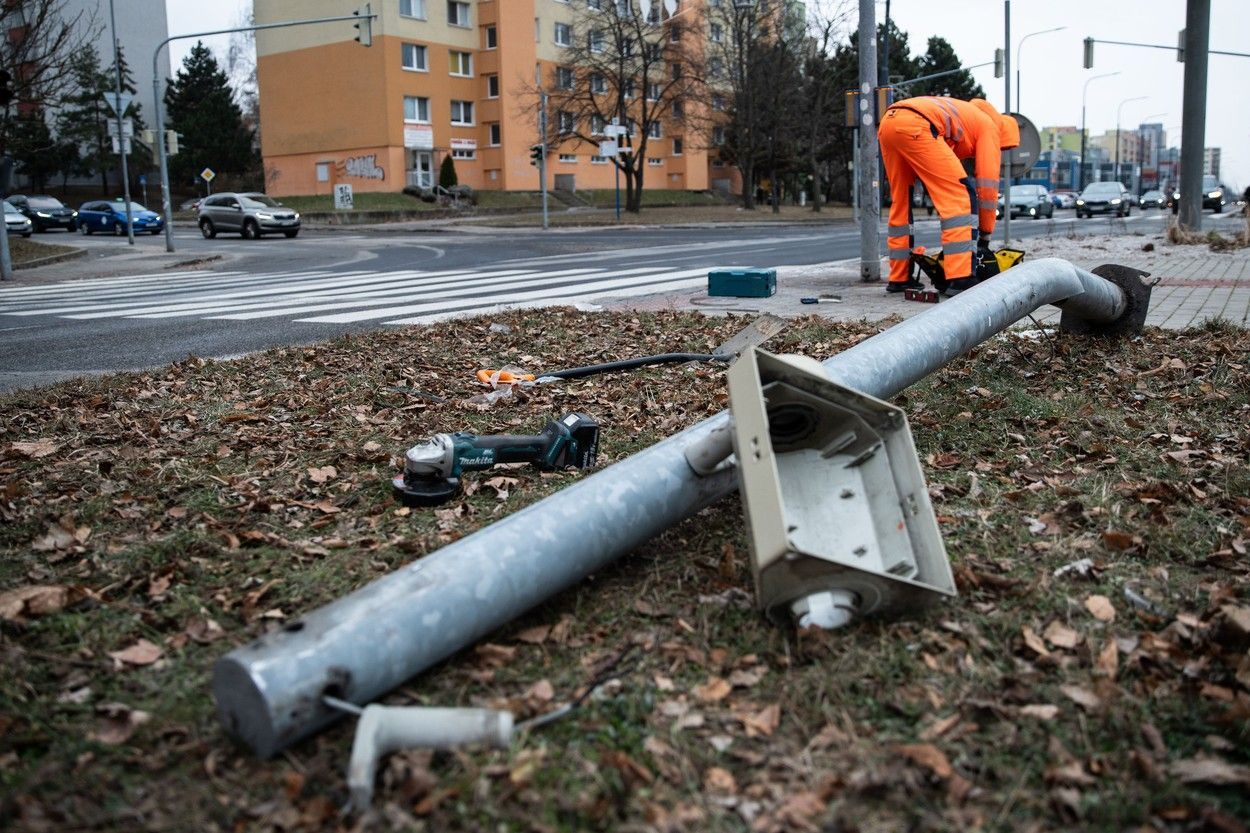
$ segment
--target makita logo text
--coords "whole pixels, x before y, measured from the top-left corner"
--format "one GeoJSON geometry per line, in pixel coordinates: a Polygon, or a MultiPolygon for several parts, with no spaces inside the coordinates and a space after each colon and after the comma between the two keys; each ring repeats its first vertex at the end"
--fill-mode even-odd
{"type": "Polygon", "coordinates": [[[488,453],[484,453],[476,457],[466,457],[461,459],[461,465],[488,465],[493,464],[493,454],[488,453]]]}

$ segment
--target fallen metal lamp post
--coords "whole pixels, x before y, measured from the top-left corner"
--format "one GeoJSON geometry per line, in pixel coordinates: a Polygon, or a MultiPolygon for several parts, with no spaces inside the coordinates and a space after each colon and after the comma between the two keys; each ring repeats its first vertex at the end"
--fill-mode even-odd
{"type": "MultiPolygon", "coordinates": [[[[729,412],[721,413],[392,573],[225,656],[214,666],[212,686],[223,728],[261,756],[268,757],[341,717],[341,712],[325,704],[325,697],[368,703],[733,491],[738,484],[734,468],[721,464],[732,450],[729,412]]],[[[1056,304],[1063,309],[1062,330],[1111,336],[1140,332],[1151,292],[1136,270],[1106,265],[1094,275],[1057,258],[1030,262],[942,303],[823,362],[823,368],[833,382],[878,399],[889,398],[1045,304],[1056,304]]]]}

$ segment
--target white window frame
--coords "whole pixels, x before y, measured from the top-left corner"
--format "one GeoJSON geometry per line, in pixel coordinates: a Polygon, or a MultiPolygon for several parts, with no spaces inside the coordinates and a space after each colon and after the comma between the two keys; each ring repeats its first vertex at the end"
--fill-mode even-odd
{"type": "Polygon", "coordinates": [[[557,112],[557,128],[559,132],[569,134],[575,132],[576,125],[574,113],[562,110],[557,112]]]}
{"type": "Polygon", "coordinates": [[[404,71],[413,72],[429,72],[429,68],[428,47],[423,44],[405,42],[401,44],[401,66],[404,71]],[[407,61],[410,49],[412,54],[420,56],[420,61],[413,65],[409,65],[407,61]]]}
{"type": "Polygon", "coordinates": [[[426,124],[430,124],[430,98],[423,96],[404,96],[404,123],[426,124]],[[408,101],[414,102],[414,117],[410,118],[408,115],[408,101]],[[422,110],[424,110],[424,117],[422,117],[422,110]]]}
{"type": "Polygon", "coordinates": [[[606,126],[606,121],[601,115],[593,114],[590,118],[590,129],[591,135],[604,135],[604,129],[606,126]]]}
{"type": "Polygon", "coordinates": [[[458,160],[476,160],[476,149],[467,149],[453,148],[451,151],[451,158],[458,160]]]}
{"type": "Polygon", "coordinates": [[[602,73],[595,73],[591,75],[590,84],[592,94],[606,94],[608,90],[607,79],[602,73]]]}
{"type": "Polygon", "coordinates": [[[448,25],[460,28],[471,28],[472,20],[471,4],[462,0],[447,0],[447,19],[448,25]],[[458,14],[453,15],[453,9],[457,12],[463,9],[463,22],[461,22],[461,16],[458,14]]]}
{"type": "Polygon", "coordinates": [[[483,27],[483,38],[484,48],[487,50],[495,50],[498,46],[498,35],[497,24],[489,24],[483,27]],[[494,42],[492,45],[492,32],[494,42]]]}
{"type": "Polygon", "coordinates": [[[474,116],[474,102],[470,101],[458,100],[453,99],[450,103],[451,113],[451,119],[450,124],[458,126],[471,126],[475,125],[474,116]],[[469,118],[467,120],[463,118],[467,109],[469,118]],[[457,110],[459,110],[459,120],[457,117],[457,110]]]}
{"type": "Polygon", "coordinates": [[[588,34],[588,48],[591,53],[598,54],[605,52],[605,38],[603,30],[591,30],[588,34]]]}
{"type": "Polygon", "coordinates": [[[662,138],[662,125],[660,121],[657,120],[650,122],[648,133],[649,138],[656,139],[662,138]]]}
{"type": "Polygon", "coordinates": [[[565,66],[557,66],[554,71],[554,80],[556,89],[561,90],[570,90],[574,89],[576,82],[576,77],[572,68],[565,66]]]}
{"type": "Polygon", "coordinates": [[[562,22],[554,22],[554,29],[553,38],[555,45],[563,47],[570,47],[572,44],[572,28],[570,24],[562,22]]]}
{"type": "Polygon", "coordinates": [[[558,162],[566,164],[576,164],[578,160],[577,154],[560,153],[558,157],[558,162]]]}
{"type": "Polygon", "coordinates": [[[427,15],[426,0],[399,0],[399,13],[401,17],[422,20],[427,20],[427,15]],[[405,4],[408,8],[408,12],[404,12],[405,4]]]}
{"type": "Polygon", "coordinates": [[[663,160],[664,159],[652,157],[648,157],[647,161],[649,166],[656,167],[664,165],[663,160]]]}
{"type": "Polygon", "coordinates": [[[500,94],[499,79],[498,74],[490,74],[486,76],[486,97],[489,99],[498,99],[500,94]]]}
{"type": "Polygon", "coordinates": [[[449,52],[449,75],[453,77],[473,77],[473,56],[472,52],[451,49],[449,52]],[[456,63],[460,63],[460,69],[464,70],[467,63],[467,71],[460,71],[456,71],[456,63]]]}
{"type": "Polygon", "coordinates": [[[673,137],[672,142],[672,156],[682,156],[684,149],[684,137],[673,137]]]}
{"type": "Polygon", "coordinates": [[[502,130],[501,123],[497,122],[493,122],[488,124],[488,144],[492,147],[497,147],[501,145],[502,135],[502,130]]]}
{"type": "Polygon", "coordinates": [[[709,33],[709,41],[715,43],[721,43],[723,38],[723,26],[719,23],[714,22],[710,24],[709,33]]]}
{"type": "Polygon", "coordinates": [[[605,156],[595,154],[590,157],[591,164],[595,164],[604,165],[609,164],[609,159],[605,156]]]}

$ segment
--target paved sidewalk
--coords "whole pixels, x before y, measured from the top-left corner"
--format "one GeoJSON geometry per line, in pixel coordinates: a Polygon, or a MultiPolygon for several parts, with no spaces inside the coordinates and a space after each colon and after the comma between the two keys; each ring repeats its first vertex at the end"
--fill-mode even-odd
{"type": "MultiPolygon", "coordinates": [[[[1104,236],[1035,238],[1024,241],[1026,260],[1057,256],[1085,269],[1111,263],[1141,269],[1160,281],[1154,290],[1146,324],[1177,330],[1197,325],[1217,317],[1243,327],[1250,327],[1250,249],[1214,253],[1205,245],[1168,245],[1161,235],[1119,237],[1104,236]]],[[[766,299],[709,297],[705,291],[678,291],[639,297],[595,299],[609,309],[695,309],[710,313],[770,313],[785,317],[818,314],[837,321],[877,320],[893,316],[906,318],[931,308],[929,304],[905,301],[900,295],[887,295],[882,284],[866,284],[859,282],[858,259],[810,266],[778,268],[778,293],[766,299]],[[819,298],[819,304],[802,304],[801,298],[819,298]]],[[[1060,311],[1053,307],[1045,307],[1034,316],[1040,323],[1058,323],[1060,311]]]]}

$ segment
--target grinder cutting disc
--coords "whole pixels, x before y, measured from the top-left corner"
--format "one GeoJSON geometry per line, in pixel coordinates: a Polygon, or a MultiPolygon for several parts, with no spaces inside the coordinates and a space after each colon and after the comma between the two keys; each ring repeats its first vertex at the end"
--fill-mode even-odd
{"type": "Polygon", "coordinates": [[[423,507],[439,505],[455,497],[460,491],[460,478],[433,478],[429,479],[409,478],[401,475],[393,478],[392,483],[394,493],[400,502],[409,507],[423,507]]]}

